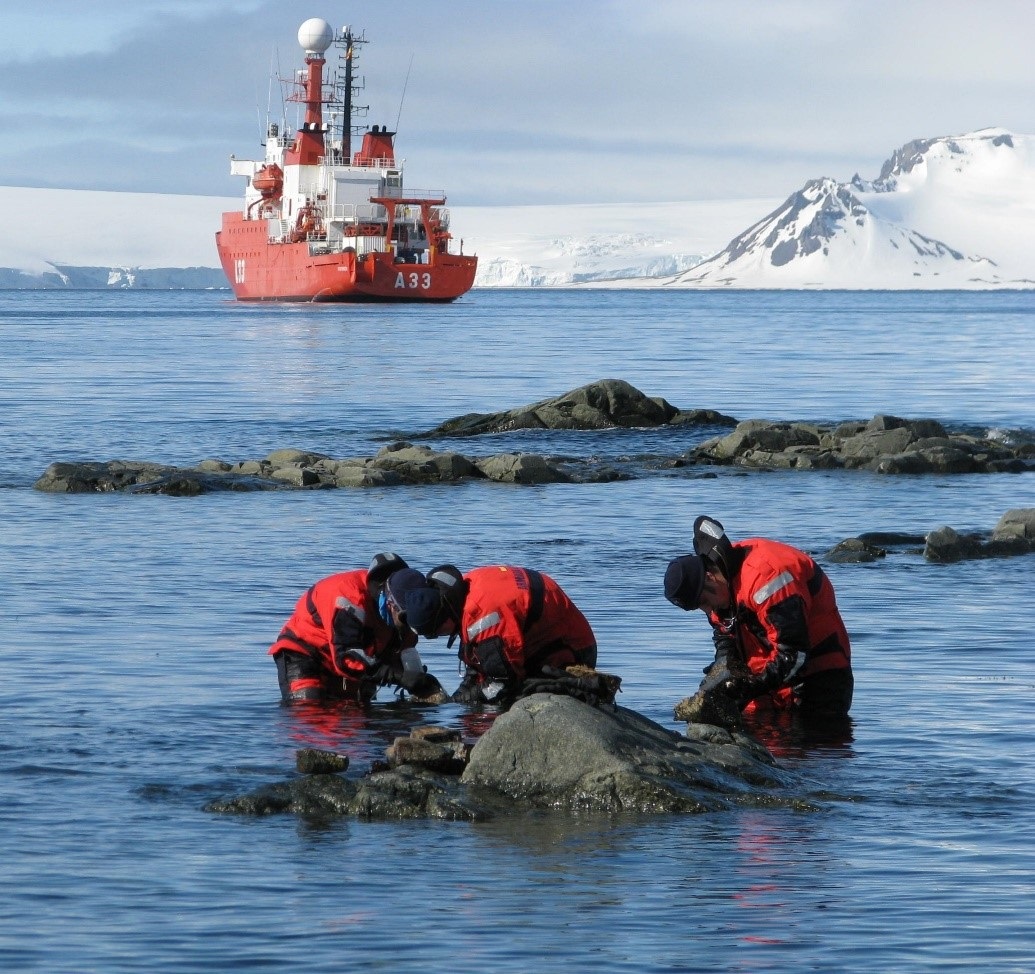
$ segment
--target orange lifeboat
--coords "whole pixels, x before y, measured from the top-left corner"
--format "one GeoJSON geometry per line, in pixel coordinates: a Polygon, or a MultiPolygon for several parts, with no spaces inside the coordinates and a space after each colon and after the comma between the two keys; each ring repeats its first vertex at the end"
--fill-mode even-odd
{"type": "Polygon", "coordinates": [[[252,185],[260,194],[263,200],[270,200],[278,198],[282,193],[284,171],[276,164],[265,165],[256,172],[252,179],[252,185]]]}

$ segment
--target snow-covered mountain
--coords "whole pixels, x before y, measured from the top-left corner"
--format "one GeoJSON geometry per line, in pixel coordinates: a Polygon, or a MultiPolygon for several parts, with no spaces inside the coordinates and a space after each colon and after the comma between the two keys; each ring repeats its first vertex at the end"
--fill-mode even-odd
{"type": "Polygon", "coordinates": [[[856,177],[848,184],[826,178],[812,180],[763,219],[733,239],[721,252],[663,283],[670,287],[960,289],[1035,288],[1035,136],[1014,135],[1000,129],[988,129],[962,136],[913,141],[894,153],[873,182],[856,177]]]}
{"type": "MultiPolygon", "coordinates": [[[[753,199],[646,204],[497,207],[452,207],[452,228],[467,253],[479,254],[478,288],[556,286],[706,288],[986,289],[1035,287],[1035,137],[988,129],[961,136],[914,141],[892,154],[875,180],[815,178],[783,202],[753,199]]],[[[222,284],[213,238],[223,211],[240,207],[240,199],[0,187],[0,211],[17,231],[0,237],[0,287],[210,287],[222,284]]]]}

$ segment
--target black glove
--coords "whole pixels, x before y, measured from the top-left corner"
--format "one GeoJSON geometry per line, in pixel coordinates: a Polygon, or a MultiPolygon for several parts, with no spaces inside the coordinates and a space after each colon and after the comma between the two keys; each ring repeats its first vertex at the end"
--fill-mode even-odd
{"type": "Polygon", "coordinates": [[[721,691],[727,695],[741,709],[757,694],[755,685],[751,679],[744,677],[730,677],[721,684],[721,691]]]}
{"type": "Polygon", "coordinates": [[[453,702],[471,705],[483,704],[487,701],[482,692],[476,674],[468,673],[451,697],[453,702]]]}
{"type": "Polygon", "coordinates": [[[404,689],[409,692],[411,696],[421,698],[429,697],[437,693],[444,693],[443,688],[437,678],[425,672],[414,675],[401,684],[404,689]]]}

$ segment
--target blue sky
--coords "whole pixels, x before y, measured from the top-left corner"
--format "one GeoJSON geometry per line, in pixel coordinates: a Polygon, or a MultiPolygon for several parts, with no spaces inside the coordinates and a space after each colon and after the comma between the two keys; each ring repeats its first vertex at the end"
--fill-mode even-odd
{"type": "Polygon", "coordinates": [[[287,75],[302,62],[295,35],[300,22],[314,16],[364,29],[370,43],[361,51],[371,123],[395,124],[409,67],[397,146],[411,187],[444,189],[454,205],[587,202],[614,203],[786,196],[814,176],[874,178],[890,153],[907,141],[1000,126],[1019,133],[1035,133],[1035,63],[1029,48],[1035,33],[1035,4],[1025,0],[670,0],[393,0],[389,4],[301,0],[46,0],[4,12],[0,51],[0,185],[238,196],[243,182],[228,175],[228,157],[260,157],[271,66],[287,75]]]}

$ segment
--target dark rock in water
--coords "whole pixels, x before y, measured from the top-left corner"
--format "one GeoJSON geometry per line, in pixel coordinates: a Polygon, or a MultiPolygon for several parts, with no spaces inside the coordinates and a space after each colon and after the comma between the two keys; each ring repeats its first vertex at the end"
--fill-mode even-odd
{"type": "Polygon", "coordinates": [[[470,748],[458,739],[450,741],[437,741],[424,737],[411,737],[397,737],[387,752],[389,766],[395,768],[405,765],[417,766],[445,774],[461,774],[466,766],[470,748]]]}
{"type": "Polygon", "coordinates": [[[800,804],[782,791],[797,780],[777,767],[769,752],[750,737],[720,730],[685,738],[627,709],[610,706],[598,708],[568,696],[538,693],[520,700],[498,718],[472,748],[465,770],[459,778],[431,770],[424,758],[438,747],[434,761],[457,743],[410,736],[394,743],[396,766],[355,780],[332,774],[315,774],[263,787],[249,794],[208,804],[207,811],[260,815],[287,811],[308,817],[353,816],[372,818],[437,818],[475,821],[542,808],[644,813],[702,812],[744,803],[800,804]]]}
{"type": "Polygon", "coordinates": [[[885,546],[901,549],[910,546],[906,553],[923,555],[929,562],[952,563],[964,560],[1012,557],[1035,552],[1035,508],[1021,508],[1007,511],[999,520],[989,540],[987,534],[969,533],[963,534],[948,526],[941,526],[924,536],[898,532],[868,532],[839,543],[822,556],[830,563],[865,563],[886,557],[888,552],[885,546]]]}
{"type": "Polygon", "coordinates": [[[279,489],[283,484],[249,475],[215,472],[211,468],[192,470],[145,462],[115,460],[106,462],[53,462],[33,485],[36,490],[55,493],[84,493],[121,492],[147,494],[164,494],[172,496],[192,496],[215,491],[246,491],[279,489]]]}
{"type": "MultiPolygon", "coordinates": [[[[1007,440],[946,431],[937,421],[878,415],[868,422],[844,422],[831,427],[818,424],[754,419],[741,422],[710,409],[680,410],[660,397],[649,397],[622,380],[608,379],[588,384],[563,395],[500,413],[467,415],[448,421],[420,437],[476,435],[526,429],[594,430],[620,427],[731,426],[733,430],[673,457],[655,454],[630,457],[553,457],[521,452],[506,452],[487,457],[469,457],[400,440],[383,447],[375,456],[336,459],[312,451],[290,448],[275,450],[262,459],[230,463],[213,457],[183,468],[147,462],[126,461],[53,463],[35,483],[36,490],[72,493],[122,491],[187,497],[211,491],[388,487],[487,480],[511,484],[602,483],[685,469],[688,476],[714,476],[715,467],[734,467],[749,470],[862,470],[886,475],[1035,472],[1035,445],[1028,440],[1007,440]],[[692,474],[694,466],[707,468],[704,474],[692,474]]],[[[881,541],[863,537],[862,541],[880,545],[881,541]]]]}
{"type": "Polygon", "coordinates": [[[394,770],[374,773],[360,779],[349,779],[337,774],[315,774],[266,786],[246,795],[209,803],[204,810],[224,814],[264,815],[280,813],[291,813],[307,818],[323,819],[341,817],[384,819],[436,818],[440,819],[476,821],[492,817],[495,810],[490,806],[483,805],[458,784],[457,779],[435,774],[422,768],[406,765],[394,770]]]}
{"type": "Polygon", "coordinates": [[[887,553],[885,549],[857,538],[840,542],[822,556],[827,561],[833,563],[866,563],[873,562],[885,557],[887,553]]]}
{"type": "Polygon", "coordinates": [[[477,467],[488,479],[498,482],[524,484],[565,483],[571,482],[571,477],[539,455],[529,454],[501,454],[478,462],[477,467]]]}
{"type": "Polygon", "coordinates": [[[320,749],[310,748],[304,748],[296,751],[296,769],[303,774],[329,774],[347,770],[350,758],[346,755],[320,749]]]}
{"type": "Polygon", "coordinates": [[[490,414],[472,413],[449,420],[425,434],[421,438],[449,436],[455,437],[507,432],[522,429],[603,429],[619,427],[656,427],[676,422],[682,424],[687,423],[732,425],[735,421],[711,410],[681,411],[660,397],[649,397],[624,380],[604,378],[555,397],[513,409],[490,414]]]}
{"type": "Polygon", "coordinates": [[[929,533],[926,539],[926,545],[924,551],[924,557],[930,561],[947,563],[980,557],[981,541],[978,537],[961,535],[951,527],[943,526],[929,533]]]}

